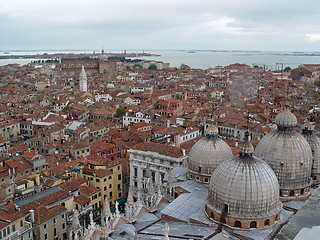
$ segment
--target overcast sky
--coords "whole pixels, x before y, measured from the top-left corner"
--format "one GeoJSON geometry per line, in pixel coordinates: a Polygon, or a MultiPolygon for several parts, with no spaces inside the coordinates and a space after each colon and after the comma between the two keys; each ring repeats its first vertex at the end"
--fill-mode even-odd
{"type": "Polygon", "coordinates": [[[320,51],[320,0],[271,0],[265,1],[257,0],[127,0],[0,0],[0,50],[77,49],[93,49],[100,50],[102,46],[106,49],[174,49],[219,50],[268,50],[291,51],[320,51]]]}

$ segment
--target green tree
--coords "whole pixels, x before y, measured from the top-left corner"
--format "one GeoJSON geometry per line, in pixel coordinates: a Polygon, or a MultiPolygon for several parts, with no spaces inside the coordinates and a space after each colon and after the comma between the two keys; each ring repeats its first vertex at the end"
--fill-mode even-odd
{"type": "Polygon", "coordinates": [[[139,64],[134,64],[133,68],[138,68],[142,69],[142,66],[139,64]]]}
{"type": "Polygon", "coordinates": [[[320,85],[320,81],[316,81],[315,80],[314,85],[319,87],[320,85]]]}
{"type": "Polygon", "coordinates": [[[285,68],[284,71],[290,71],[291,70],[291,66],[290,68],[289,66],[285,68]]]}
{"type": "Polygon", "coordinates": [[[175,96],[177,100],[181,100],[182,98],[180,94],[176,94],[175,96]]]}
{"type": "Polygon", "coordinates": [[[117,109],[115,116],[114,114],[114,117],[119,118],[121,118],[124,114],[125,116],[126,110],[124,108],[120,107],[117,109]]]}
{"type": "Polygon", "coordinates": [[[151,64],[148,68],[148,69],[155,70],[157,69],[157,66],[155,64],[151,64]]]}

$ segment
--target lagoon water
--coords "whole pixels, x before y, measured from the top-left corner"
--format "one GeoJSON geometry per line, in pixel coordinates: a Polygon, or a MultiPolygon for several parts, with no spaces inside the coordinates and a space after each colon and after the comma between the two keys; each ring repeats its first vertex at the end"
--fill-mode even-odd
{"type": "MultiPolygon", "coordinates": [[[[284,67],[288,66],[294,68],[302,64],[313,64],[317,63],[320,64],[320,52],[287,52],[253,51],[200,51],[196,50],[192,51],[186,50],[146,50],[146,52],[159,55],[161,56],[141,57],[141,59],[169,62],[171,67],[180,67],[181,64],[186,64],[193,68],[206,69],[210,67],[221,66],[226,66],[233,63],[245,63],[251,66],[257,65],[263,67],[267,70],[273,70],[280,69],[282,66],[276,63],[283,63],[284,67]]],[[[33,55],[37,54],[41,55],[45,53],[51,54],[56,53],[92,53],[94,50],[82,50],[72,51],[64,50],[60,51],[56,50],[54,51],[50,50],[46,51],[10,51],[10,53],[0,52],[0,56],[9,55],[33,55]]],[[[39,59],[0,59],[0,66],[16,63],[22,65],[39,59]]],[[[109,50],[105,50],[105,52],[119,53],[124,51],[109,50]]],[[[136,52],[143,52],[139,50],[127,50],[127,53],[136,52]]]]}

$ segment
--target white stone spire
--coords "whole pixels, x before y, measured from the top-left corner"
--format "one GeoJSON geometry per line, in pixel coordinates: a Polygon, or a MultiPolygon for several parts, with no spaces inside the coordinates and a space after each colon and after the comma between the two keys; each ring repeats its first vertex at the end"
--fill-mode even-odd
{"type": "Polygon", "coordinates": [[[81,239],[83,235],[82,232],[82,228],[79,221],[78,211],[76,210],[74,210],[73,218],[71,226],[69,232],[69,239],[81,239]]]}
{"type": "Polygon", "coordinates": [[[80,82],[79,80],[80,90],[82,92],[87,92],[87,78],[85,70],[83,64],[82,67],[80,74],[80,82]]]}
{"type": "Polygon", "coordinates": [[[164,234],[164,238],[162,239],[167,240],[169,240],[169,232],[170,228],[168,224],[166,223],[168,222],[166,222],[163,227],[164,234]]]}
{"type": "Polygon", "coordinates": [[[106,197],[103,208],[102,217],[110,217],[111,215],[111,213],[108,200],[107,197],[106,197]]]}

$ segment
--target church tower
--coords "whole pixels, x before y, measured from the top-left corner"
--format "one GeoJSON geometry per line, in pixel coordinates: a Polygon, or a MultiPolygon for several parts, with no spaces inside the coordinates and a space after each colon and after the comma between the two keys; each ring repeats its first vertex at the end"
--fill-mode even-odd
{"type": "Polygon", "coordinates": [[[80,87],[80,91],[83,92],[87,92],[87,78],[85,70],[83,64],[82,67],[80,74],[80,81],[79,83],[80,87]]]}

